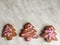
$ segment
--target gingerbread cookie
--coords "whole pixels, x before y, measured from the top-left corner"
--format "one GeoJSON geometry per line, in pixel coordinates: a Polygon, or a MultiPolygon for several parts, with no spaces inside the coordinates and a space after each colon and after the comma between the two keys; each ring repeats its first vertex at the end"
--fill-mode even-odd
{"type": "Polygon", "coordinates": [[[41,34],[41,35],[47,42],[51,42],[51,40],[57,40],[55,29],[52,25],[49,25],[45,27],[41,34]]]}
{"type": "Polygon", "coordinates": [[[8,39],[6,40],[11,40],[13,37],[17,35],[15,31],[15,30],[11,24],[6,24],[3,29],[2,33],[2,37],[6,37],[8,39]]]}
{"type": "Polygon", "coordinates": [[[22,38],[23,36],[26,41],[30,41],[32,37],[33,38],[38,38],[38,35],[35,33],[37,32],[34,28],[33,30],[34,26],[32,24],[28,23],[27,22],[24,26],[24,27],[21,32],[20,35],[22,38]]]}

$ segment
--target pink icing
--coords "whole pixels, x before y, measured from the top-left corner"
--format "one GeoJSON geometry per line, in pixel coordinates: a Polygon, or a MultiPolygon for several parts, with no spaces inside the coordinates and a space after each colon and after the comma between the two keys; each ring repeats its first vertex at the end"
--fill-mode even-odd
{"type": "Polygon", "coordinates": [[[31,29],[32,27],[32,25],[28,25],[30,26],[26,29],[31,29]]]}
{"type": "Polygon", "coordinates": [[[45,30],[46,33],[53,33],[53,30],[45,30]]]}
{"type": "Polygon", "coordinates": [[[9,36],[13,33],[10,32],[11,30],[8,25],[7,25],[4,32],[3,32],[5,36],[9,36]]]}
{"type": "Polygon", "coordinates": [[[9,36],[13,33],[7,32],[3,35],[9,36]]]}
{"type": "Polygon", "coordinates": [[[27,41],[30,41],[31,39],[31,37],[26,38],[27,41]]]}
{"type": "Polygon", "coordinates": [[[39,37],[35,34],[35,35],[32,36],[35,38],[39,37]]]}
{"type": "Polygon", "coordinates": [[[52,30],[44,30],[46,31],[44,32],[49,34],[45,35],[45,38],[49,37],[49,39],[53,38],[54,36],[54,31],[52,30]]]}

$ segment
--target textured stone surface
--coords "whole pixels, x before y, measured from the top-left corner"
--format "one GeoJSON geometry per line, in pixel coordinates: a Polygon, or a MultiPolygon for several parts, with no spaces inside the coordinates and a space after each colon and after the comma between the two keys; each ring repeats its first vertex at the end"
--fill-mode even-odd
{"type": "Polygon", "coordinates": [[[60,45],[60,0],[0,0],[0,45],[60,45]],[[20,29],[24,28],[22,26],[27,22],[28,22],[32,23],[35,27],[36,31],[37,29],[37,34],[40,34],[43,27],[47,25],[53,25],[55,28],[57,33],[58,41],[53,41],[50,43],[45,42],[43,38],[39,37],[40,38],[31,40],[31,42],[28,42],[24,41],[24,39],[18,36],[14,37],[11,41],[7,41],[6,39],[1,37],[1,32],[3,28],[4,25],[8,23],[11,23],[15,28],[18,35],[20,33],[20,29]]]}

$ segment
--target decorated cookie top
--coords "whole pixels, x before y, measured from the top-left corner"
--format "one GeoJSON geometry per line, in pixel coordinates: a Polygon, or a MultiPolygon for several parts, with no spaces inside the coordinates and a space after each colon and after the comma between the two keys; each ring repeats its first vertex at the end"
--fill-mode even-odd
{"type": "Polygon", "coordinates": [[[47,26],[46,26],[41,35],[47,42],[51,42],[51,40],[57,40],[55,30],[55,28],[51,25],[47,26]]]}
{"type": "Polygon", "coordinates": [[[12,36],[16,36],[17,35],[15,31],[15,30],[11,24],[6,24],[3,29],[2,33],[2,37],[6,37],[8,39],[6,40],[10,40],[14,37],[12,36]]]}
{"type": "Polygon", "coordinates": [[[28,23],[26,23],[23,28],[23,29],[20,34],[20,36],[25,38],[26,41],[30,41],[32,37],[33,38],[38,38],[38,35],[35,33],[38,32],[34,29],[33,28],[34,26],[32,24],[28,23]]]}

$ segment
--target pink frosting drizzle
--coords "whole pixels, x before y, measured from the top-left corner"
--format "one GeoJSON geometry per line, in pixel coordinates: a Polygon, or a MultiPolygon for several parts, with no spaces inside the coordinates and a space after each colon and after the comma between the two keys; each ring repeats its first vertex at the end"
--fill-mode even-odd
{"type": "Polygon", "coordinates": [[[3,32],[5,36],[9,36],[13,33],[10,32],[11,30],[8,25],[7,25],[4,32],[3,32]]]}
{"type": "Polygon", "coordinates": [[[45,35],[45,38],[48,38],[48,36],[50,40],[51,39],[54,37],[54,31],[52,30],[45,30],[45,33],[49,33],[45,35]]]}

